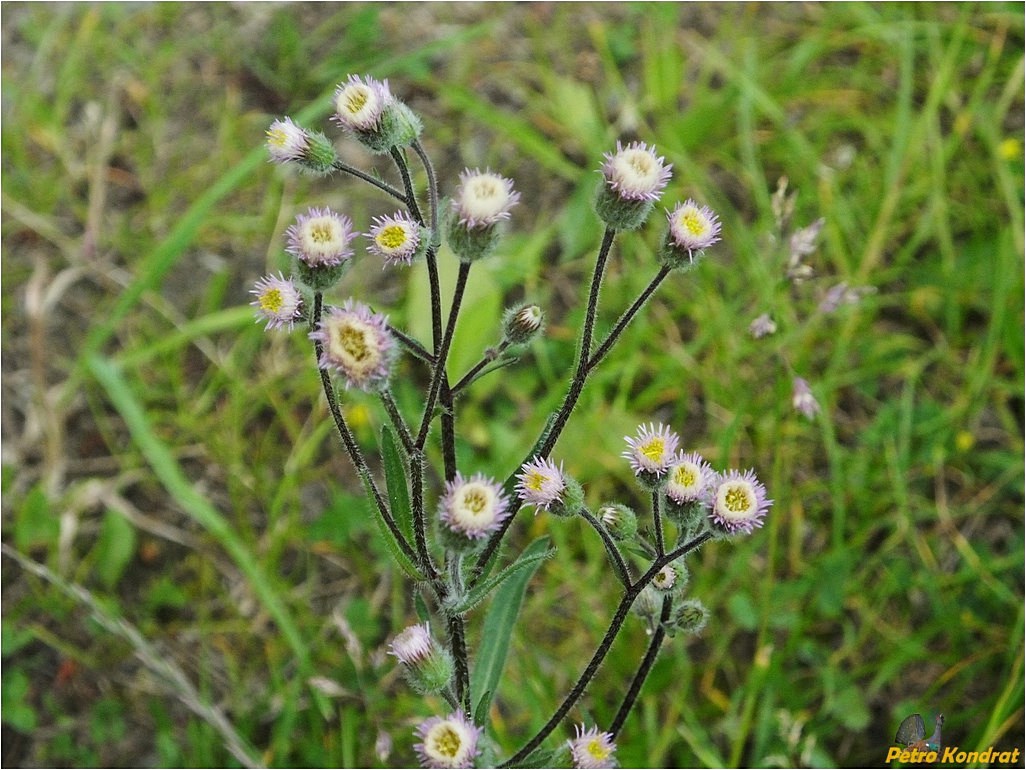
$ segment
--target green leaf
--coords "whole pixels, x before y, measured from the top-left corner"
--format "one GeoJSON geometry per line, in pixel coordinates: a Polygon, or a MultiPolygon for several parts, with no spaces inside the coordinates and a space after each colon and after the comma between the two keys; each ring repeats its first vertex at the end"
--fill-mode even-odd
{"type": "Polygon", "coordinates": [[[36,485],[30,491],[17,511],[15,518],[14,538],[16,548],[24,553],[34,548],[56,543],[58,539],[60,526],[58,516],[51,508],[41,485],[36,485]]]}
{"type": "Polygon", "coordinates": [[[366,503],[392,555],[403,571],[414,581],[423,582],[425,578],[408,558],[399,545],[392,531],[388,526],[382,514],[373,500],[373,496],[368,485],[364,486],[368,486],[366,499],[366,503]]]}
{"type": "Polygon", "coordinates": [[[0,689],[2,693],[2,721],[20,732],[29,733],[35,729],[37,721],[36,714],[33,708],[26,703],[30,688],[30,682],[28,677],[22,669],[17,669],[12,672],[5,672],[0,689]]]}
{"type": "Polygon", "coordinates": [[[496,575],[482,580],[466,593],[456,597],[454,601],[445,603],[445,611],[453,615],[459,615],[470,611],[500,585],[522,571],[530,568],[532,574],[540,562],[546,560],[555,553],[555,549],[547,549],[548,537],[542,537],[532,543],[515,562],[496,575]]]}
{"type": "MultiPolygon", "coordinates": [[[[482,632],[482,641],[478,648],[471,686],[471,695],[475,714],[486,714],[496,691],[507,657],[511,633],[522,604],[527,584],[534,572],[541,563],[541,559],[535,559],[528,566],[512,575],[496,592],[486,615],[482,632]]],[[[547,550],[548,538],[542,537],[530,544],[521,557],[547,550]]]]}
{"type": "Polygon", "coordinates": [[[405,467],[395,439],[395,435],[391,428],[387,425],[382,428],[381,449],[387,488],[391,511],[401,532],[406,536],[409,542],[413,542],[412,515],[407,477],[405,471],[405,467]]]}
{"type": "Polygon", "coordinates": [[[414,603],[416,612],[419,619],[422,623],[430,621],[430,612],[420,590],[414,590],[414,603]]]}
{"type": "Polygon", "coordinates": [[[114,511],[108,510],[104,516],[98,540],[94,549],[97,573],[105,586],[110,588],[117,584],[135,553],[137,540],[135,528],[121,515],[114,511]]]}

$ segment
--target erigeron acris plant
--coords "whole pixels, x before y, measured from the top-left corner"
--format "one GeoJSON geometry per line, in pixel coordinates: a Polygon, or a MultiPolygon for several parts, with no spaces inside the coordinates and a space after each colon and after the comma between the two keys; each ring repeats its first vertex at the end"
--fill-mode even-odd
{"type": "Polygon", "coordinates": [[[441,768],[570,764],[585,768],[614,767],[618,736],[667,635],[698,633],[709,614],[698,598],[684,598],[689,575],[685,558],[711,539],[745,535],[760,527],[772,501],[753,470],[717,472],[667,425],[648,423],[626,438],[624,454],[652,505],[643,515],[617,500],[590,510],[582,486],[552,454],[589,379],[654,292],[671,274],[691,271],[720,236],[721,225],[714,211],[689,199],[667,209],[658,272],[602,340],[594,339],[600,289],[617,234],[644,226],[671,179],[672,166],[645,142],[618,143],[601,164],[595,209],[605,228],[595,263],[573,371],[564,398],[518,466],[502,481],[456,464],[456,398],[487,372],[515,363],[527,344],[544,330],[544,311],[533,303],[508,309],[502,321],[500,342],[454,384],[449,381],[446,366],[469,273],[476,261],[501,253],[503,230],[520,199],[512,180],[488,169],[464,169],[445,206],[432,164],[420,141],[422,123],[409,107],[393,95],[386,81],[350,75],[336,90],[333,121],[372,152],[391,156],[401,181],[401,188],[340,161],[329,138],[285,118],[273,122],[266,134],[271,160],[320,175],[339,173],[356,177],[400,204],[399,211],[372,219],[362,237],[346,214],[312,207],[286,231],[286,250],[293,260],[292,277],[272,273],[256,282],[253,305],[265,328],[291,330],[305,325],[334,425],[371,501],[384,537],[399,566],[420,588],[419,621],[396,632],[389,650],[416,692],[443,698],[449,713],[428,715],[416,730],[415,752],[424,766],[441,768]],[[540,730],[509,757],[501,756],[486,723],[525,583],[551,551],[545,539],[532,543],[506,567],[498,569],[499,546],[523,509],[584,518],[602,540],[622,594],[607,630],[579,678],[540,730]],[[394,270],[426,260],[432,313],[432,339],[423,342],[391,324],[362,297],[326,303],[326,298],[360,252],[394,270]],[[583,695],[632,611],[647,622],[651,641],[610,725],[576,725],[573,738],[546,750],[542,746],[583,695]],[[384,483],[373,475],[339,405],[352,389],[380,398],[387,420],[376,448],[384,468],[384,483]],[[419,360],[428,370],[420,421],[408,424],[391,396],[390,383],[402,355],[419,360]],[[443,237],[460,262],[449,314],[443,318],[437,258],[443,237]],[[465,628],[485,599],[491,600],[480,649],[472,656],[465,628]],[[443,466],[439,483],[428,473],[425,450],[437,419],[443,466]],[[407,149],[411,149],[425,169],[428,187],[419,198],[408,165],[407,149]],[[639,535],[638,519],[646,517],[651,537],[639,535]],[[491,661],[483,670],[475,670],[474,660],[491,661]],[[359,236],[367,239],[365,249],[354,248],[359,236]]]}

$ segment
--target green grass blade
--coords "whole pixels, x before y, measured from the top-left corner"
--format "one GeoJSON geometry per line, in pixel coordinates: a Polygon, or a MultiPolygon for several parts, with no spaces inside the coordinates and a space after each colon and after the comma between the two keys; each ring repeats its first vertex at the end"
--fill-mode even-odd
{"type": "MultiPolygon", "coordinates": [[[[522,604],[527,584],[542,560],[535,558],[528,567],[517,572],[496,591],[483,625],[482,641],[477,651],[471,686],[471,696],[475,714],[486,714],[497,689],[508,652],[511,633],[522,604]]],[[[548,537],[542,537],[531,543],[522,554],[521,559],[546,551],[548,547],[548,537]]]]}
{"type": "Polygon", "coordinates": [[[168,448],[153,431],[145,413],[118,369],[107,360],[92,356],[86,359],[86,365],[103,387],[112,403],[124,420],[135,442],[165,488],[190,516],[206,529],[227,552],[250,582],[255,592],[277,624],[296,658],[299,670],[304,677],[310,673],[310,657],[308,648],[281,597],[250,551],[225,519],[206,498],[201,495],[188,480],[168,448]]]}

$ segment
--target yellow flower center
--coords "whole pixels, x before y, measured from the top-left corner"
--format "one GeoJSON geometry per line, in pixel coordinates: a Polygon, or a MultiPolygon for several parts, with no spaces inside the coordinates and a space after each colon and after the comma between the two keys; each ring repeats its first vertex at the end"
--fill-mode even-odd
{"type": "Polygon", "coordinates": [[[431,738],[433,750],[443,756],[452,759],[457,757],[461,747],[462,741],[458,732],[446,725],[443,725],[432,732],[431,738]]]}
{"type": "Polygon", "coordinates": [[[699,236],[704,234],[708,228],[707,223],[697,210],[691,209],[683,211],[680,217],[680,222],[692,235],[699,236]]]}
{"type": "Polygon", "coordinates": [[[481,198],[492,198],[497,196],[500,192],[499,188],[494,179],[486,177],[479,177],[473,181],[472,191],[475,196],[481,198]]]}
{"type": "Polygon", "coordinates": [[[663,458],[665,450],[665,441],[660,437],[656,437],[639,447],[639,451],[648,459],[654,462],[658,462],[663,458]]]}
{"type": "Polygon", "coordinates": [[[355,87],[347,90],[344,96],[345,107],[350,113],[355,114],[359,113],[365,106],[368,100],[368,93],[365,88],[355,87]]]}
{"type": "Polygon", "coordinates": [[[651,156],[647,153],[643,152],[636,152],[631,154],[628,159],[628,163],[632,168],[636,172],[641,176],[646,176],[652,173],[653,169],[653,164],[651,156]]]}
{"type": "Polygon", "coordinates": [[[281,148],[285,146],[287,142],[287,135],[285,131],[279,128],[275,129],[268,129],[266,132],[268,143],[276,147],[281,148]]]}
{"type": "Polygon", "coordinates": [[[393,224],[385,227],[378,233],[375,239],[378,245],[383,249],[394,250],[400,248],[406,243],[407,237],[406,230],[401,225],[393,224]]]}
{"type": "Polygon", "coordinates": [[[337,336],[338,345],[353,359],[357,362],[363,361],[371,353],[371,348],[368,342],[365,330],[346,325],[338,329],[337,336]]]}
{"type": "Polygon", "coordinates": [[[693,469],[686,465],[681,465],[676,468],[674,474],[674,482],[678,485],[685,487],[690,487],[696,483],[696,475],[693,469]]]}
{"type": "Polygon", "coordinates": [[[729,489],[724,496],[724,502],[728,510],[734,513],[746,513],[752,506],[752,502],[748,490],[737,484],[729,489]]]}
{"type": "Polygon", "coordinates": [[[261,310],[274,314],[280,312],[284,306],[284,298],[280,289],[274,288],[270,288],[259,297],[259,302],[261,310]]]}
{"type": "Polygon", "coordinates": [[[611,753],[611,749],[599,738],[594,738],[587,742],[586,749],[589,755],[599,761],[607,759],[611,753]]]}
{"type": "Polygon", "coordinates": [[[533,491],[541,491],[546,480],[545,476],[536,471],[532,471],[526,480],[526,486],[533,491]]]}
{"type": "Polygon", "coordinates": [[[318,244],[324,244],[332,242],[335,237],[334,229],[329,221],[321,221],[312,224],[309,233],[311,240],[318,244]]]}
{"type": "Polygon", "coordinates": [[[463,505],[472,515],[479,515],[486,509],[488,502],[488,498],[480,489],[473,488],[464,492],[463,499],[463,505]]]}

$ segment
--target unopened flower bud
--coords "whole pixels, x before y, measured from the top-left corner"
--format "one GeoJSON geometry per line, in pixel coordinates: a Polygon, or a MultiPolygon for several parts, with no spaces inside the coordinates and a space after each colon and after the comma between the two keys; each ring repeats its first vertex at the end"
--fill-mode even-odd
{"type": "Polygon", "coordinates": [[[627,506],[620,503],[605,503],[597,510],[597,514],[609,533],[614,539],[622,542],[632,540],[636,537],[638,529],[637,517],[634,511],[627,506]]]}
{"type": "Polygon", "coordinates": [[[541,330],[544,324],[544,313],[538,305],[527,305],[508,309],[503,318],[503,330],[504,340],[513,345],[525,344],[532,340],[541,330]]]}
{"type": "Polygon", "coordinates": [[[697,634],[705,627],[709,614],[708,610],[701,601],[694,599],[680,601],[674,609],[668,625],[671,630],[678,630],[688,634],[697,634]]]}
{"type": "Polygon", "coordinates": [[[305,170],[318,175],[329,173],[338,159],[333,144],[321,132],[312,132],[293,122],[291,118],[287,117],[282,120],[275,120],[266,132],[267,140],[266,144],[272,161],[281,164],[292,162],[297,164],[305,170]]]}
{"type": "Polygon", "coordinates": [[[561,517],[570,517],[578,514],[584,508],[584,490],[578,482],[569,476],[564,476],[565,487],[559,498],[551,504],[548,509],[551,514],[561,517]]]}
{"type": "Polygon", "coordinates": [[[652,580],[651,585],[658,591],[662,593],[667,593],[678,594],[682,592],[688,581],[689,575],[687,568],[683,563],[678,561],[664,566],[656,575],[652,580]]]}
{"type": "Polygon", "coordinates": [[[452,678],[454,670],[454,662],[449,652],[435,641],[430,632],[428,624],[410,626],[396,636],[390,646],[389,653],[397,658],[402,666],[405,678],[418,693],[425,694],[441,692],[448,685],[452,678]]]}

